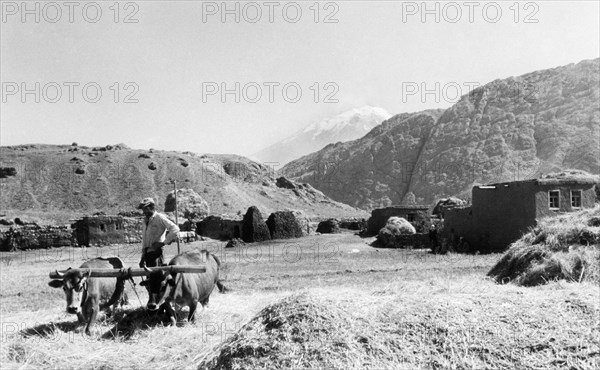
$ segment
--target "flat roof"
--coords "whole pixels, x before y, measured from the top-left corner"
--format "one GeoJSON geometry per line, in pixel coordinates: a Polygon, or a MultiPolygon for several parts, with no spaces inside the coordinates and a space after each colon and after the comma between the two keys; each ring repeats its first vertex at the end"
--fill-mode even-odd
{"type": "Polygon", "coordinates": [[[429,206],[427,205],[390,205],[392,206],[377,208],[378,209],[385,209],[392,208],[396,209],[413,210],[418,210],[429,209],[429,206]]]}
{"type": "Polygon", "coordinates": [[[512,184],[518,185],[521,184],[532,183],[536,185],[589,185],[600,184],[600,177],[581,177],[579,178],[545,178],[524,180],[508,182],[495,183],[491,184],[481,185],[474,186],[474,188],[487,189],[492,189],[498,187],[506,187],[512,184]]]}

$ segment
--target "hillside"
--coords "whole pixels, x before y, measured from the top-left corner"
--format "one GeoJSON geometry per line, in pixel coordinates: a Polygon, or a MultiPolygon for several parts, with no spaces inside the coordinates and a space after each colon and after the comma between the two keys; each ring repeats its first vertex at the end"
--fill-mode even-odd
{"type": "Polygon", "coordinates": [[[100,211],[110,214],[134,209],[142,198],[150,196],[155,198],[161,210],[167,194],[174,187],[168,182],[170,177],[176,180],[178,188],[192,188],[208,202],[211,214],[225,214],[234,215],[240,212],[244,213],[249,206],[255,205],[266,215],[276,210],[291,209],[303,210],[311,217],[323,217],[366,216],[364,212],[334,201],[313,188],[287,189],[277,187],[272,169],[239,156],[231,155],[199,155],[194,153],[152,150],[134,150],[122,144],[92,148],[83,146],[31,144],[1,148],[2,160],[0,205],[1,213],[10,217],[31,215],[36,220],[58,220],[63,221],[76,216],[100,211]]]}
{"type": "Polygon", "coordinates": [[[381,108],[366,106],[360,108],[356,108],[340,114],[334,117],[317,122],[311,124],[287,138],[268,147],[250,156],[260,162],[273,163],[277,163],[283,165],[301,156],[311,153],[320,149],[331,143],[344,142],[360,138],[387,119],[391,116],[388,112],[381,108]]]}
{"type": "Polygon", "coordinates": [[[445,111],[429,111],[394,116],[362,138],[352,142],[333,145],[289,163],[281,172],[302,182],[308,182],[336,200],[366,209],[378,206],[400,203],[409,191],[414,193],[418,202],[430,203],[437,198],[453,195],[469,197],[472,185],[529,178],[567,168],[580,169],[596,174],[600,172],[600,153],[599,58],[552,69],[533,72],[519,77],[497,80],[476,89],[445,111]]]}

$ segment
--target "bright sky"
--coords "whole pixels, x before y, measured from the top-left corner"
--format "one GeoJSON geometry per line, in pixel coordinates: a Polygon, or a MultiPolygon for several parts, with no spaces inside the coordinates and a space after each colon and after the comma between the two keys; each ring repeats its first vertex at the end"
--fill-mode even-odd
{"type": "Polygon", "coordinates": [[[567,1],[427,2],[426,9],[418,2],[384,1],[268,1],[246,2],[227,1],[225,10],[221,1],[134,1],[58,2],[26,1],[2,1],[0,76],[2,83],[2,101],[0,117],[0,144],[9,145],[32,143],[99,145],[126,143],[129,147],[249,155],[285,137],[311,123],[363,105],[379,106],[394,114],[450,105],[472,85],[594,58],[600,55],[599,1],[567,1]],[[422,97],[423,88],[434,91],[422,97]],[[223,87],[231,91],[222,96],[223,87]]]}

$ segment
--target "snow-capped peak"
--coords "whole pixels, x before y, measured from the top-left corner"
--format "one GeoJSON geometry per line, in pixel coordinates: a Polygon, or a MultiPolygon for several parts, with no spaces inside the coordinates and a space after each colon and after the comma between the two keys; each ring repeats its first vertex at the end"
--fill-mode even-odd
{"type": "Polygon", "coordinates": [[[368,106],[364,106],[359,108],[354,108],[331,118],[316,122],[306,127],[303,131],[305,133],[313,133],[313,139],[325,132],[337,132],[350,129],[363,129],[365,134],[373,128],[392,116],[382,108],[368,106]]]}
{"type": "Polygon", "coordinates": [[[315,122],[309,125],[295,134],[252,155],[257,160],[265,162],[275,162],[283,164],[320,149],[327,145],[332,143],[349,141],[357,139],[365,135],[375,127],[391,117],[391,114],[381,108],[369,106],[365,106],[352,109],[330,118],[315,122]]]}

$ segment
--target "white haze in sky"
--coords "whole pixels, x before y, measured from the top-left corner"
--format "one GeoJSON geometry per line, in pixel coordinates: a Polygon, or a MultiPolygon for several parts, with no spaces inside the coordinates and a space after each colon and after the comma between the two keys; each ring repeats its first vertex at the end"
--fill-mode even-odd
{"type": "Polygon", "coordinates": [[[70,21],[67,7],[58,2],[58,9],[41,2],[2,1],[0,69],[3,93],[0,117],[0,144],[7,145],[34,143],[97,145],[125,143],[131,147],[248,155],[285,138],[312,123],[319,122],[356,107],[378,106],[393,114],[450,106],[473,85],[599,57],[599,7],[597,1],[479,2],[471,10],[457,2],[427,2],[428,9],[421,9],[421,2],[363,1],[313,2],[274,2],[271,9],[262,2],[227,2],[229,14],[221,9],[222,2],[158,1],[75,3],[70,21]],[[222,87],[233,91],[239,82],[238,103],[234,92],[221,96],[222,87]],[[34,91],[21,96],[22,87],[34,91]],[[33,12],[22,12],[23,3],[33,12]],[[433,92],[423,96],[423,88],[433,92]]]}

